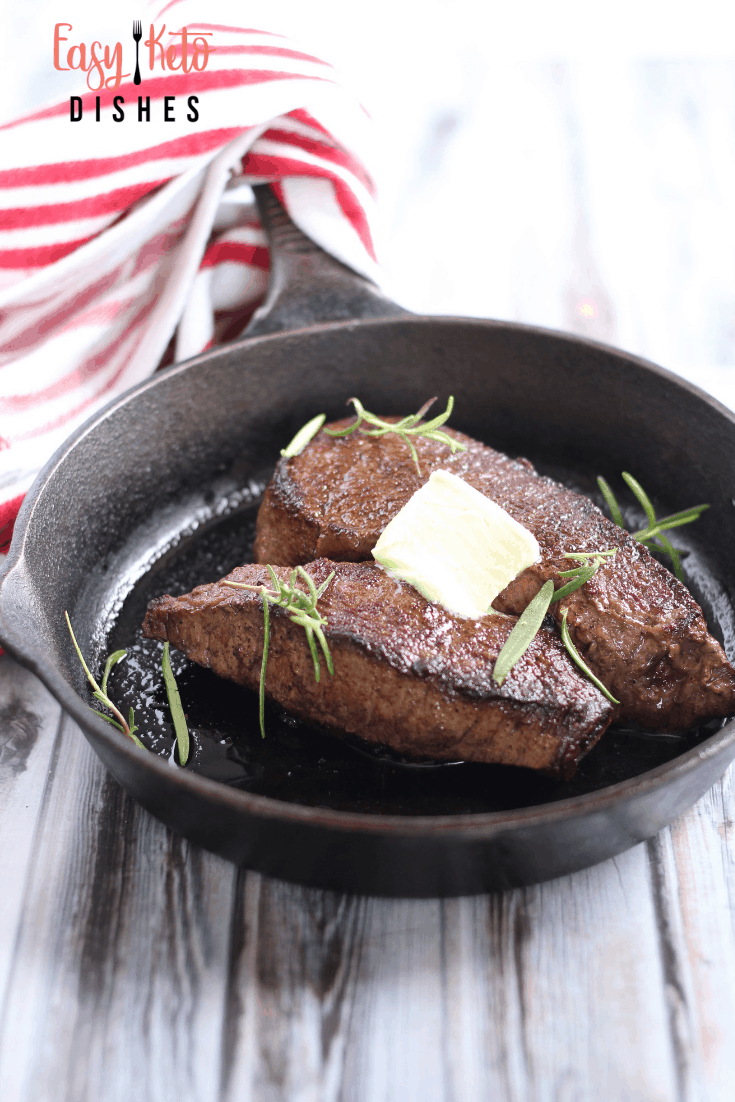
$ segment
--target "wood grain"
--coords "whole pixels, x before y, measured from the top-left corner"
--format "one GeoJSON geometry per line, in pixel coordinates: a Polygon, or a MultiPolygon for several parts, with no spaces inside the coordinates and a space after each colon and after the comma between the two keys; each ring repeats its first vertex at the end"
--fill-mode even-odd
{"type": "Polygon", "coordinates": [[[241,938],[234,944],[224,1098],[363,1100],[565,1099],[675,1098],[677,1081],[646,847],[640,846],[620,858],[561,881],[501,895],[445,901],[373,900],[331,895],[250,876],[242,879],[236,909],[241,938]]]}
{"type": "Polygon", "coordinates": [[[670,961],[667,991],[671,1003],[685,1097],[725,1099],[732,1093],[733,1057],[735,1050],[735,939],[733,935],[733,896],[735,889],[735,869],[732,831],[733,777],[732,769],[688,814],[674,824],[670,831],[649,843],[653,864],[657,866],[665,921],[664,936],[670,961]]]}
{"type": "Polygon", "coordinates": [[[54,757],[54,749],[61,717],[61,708],[36,678],[6,655],[0,662],[0,1008],[5,993],[17,935],[29,861],[33,845],[35,828],[54,757]]]}
{"type": "Polygon", "coordinates": [[[191,847],[133,804],[104,770],[73,723],[65,719],[60,734],[54,777],[37,826],[0,1036],[3,1097],[68,1102],[127,1099],[208,1099],[217,1097],[235,870],[229,863],[191,847]]]}

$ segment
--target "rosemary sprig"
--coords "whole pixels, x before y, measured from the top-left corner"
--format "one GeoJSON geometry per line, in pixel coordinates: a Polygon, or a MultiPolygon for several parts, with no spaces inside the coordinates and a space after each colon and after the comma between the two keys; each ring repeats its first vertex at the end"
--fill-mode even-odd
{"type": "MultiPolygon", "coordinates": [[[[101,686],[97,684],[86,663],[76,639],[70,622],[68,611],[64,613],[74,647],[93,690],[93,696],[108,708],[116,718],[111,717],[91,706],[93,712],[127,736],[142,749],[147,749],[134,733],[139,729],[134,722],[134,708],[130,707],[128,721],[108,696],[107,689],[109,674],[116,664],[128,653],[124,650],[118,650],[109,655],[104,668],[101,686]]],[[[169,642],[165,642],[162,663],[164,681],[178,745],[180,765],[185,765],[189,754],[189,736],[177,685],[172,671],[169,654],[169,642]]]]}
{"type": "Polygon", "coordinates": [[[513,628],[496,661],[493,671],[493,679],[500,684],[528,648],[535,637],[551,604],[568,596],[580,588],[592,578],[602,564],[605,558],[615,555],[616,549],[602,551],[566,553],[565,558],[577,560],[579,565],[567,571],[559,572],[559,576],[572,579],[555,592],[553,580],[547,581],[526,608],[513,628]]]}
{"type": "Polygon", "coordinates": [[[314,664],[315,681],[319,683],[321,674],[318,642],[331,676],[334,672],[332,657],[323,630],[328,624],[328,620],[317,611],[317,603],[334,576],[334,570],[318,588],[308,573],[300,565],[292,571],[288,583],[280,581],[271,566],[267,566],[274,592],[269,591],[266,585],[257,586],[248,584],[225,581],[226,586],[260,593],[263,599],[264,617],[264,640],[259,689],[259,713],[261,736],[265,738],[265,676],[269,649],[270,633],[269,605],[282,608],[287,612],[292,622],[304,628],[314,664]],[[307,592],[297,587],[296,583],[299,578],[306,583],[307,592]]]}
{"type": "Polygon", "coordinates": [[[584,553],[580,552],[564,554],[566,558],[577,560],[581,564],[567,571],[558,572],[560,577],[570,577],[570,581],[553,593],[551,604],[566,597],[580,588],[594,576],[606,557],[616,555],[616,549],[584,553]]]}
{"type": "Polygon", "coordinates": [[[364,435],[379,437],[394,432],[408,446],[419,476],[421,473],[417,452],[410,437],[422,437],[448,446],[453,454],[466,450],[466,446],[459,443],[445,432],[440,431],[440,426],[444,424],[451,415],[455,400],[451,395],[444,413],[422,424],[417,424],[437,399],[435,397],[426,402],[416,414],[410,415],[394,423],[388,422],[365,410],[358,398],[348,399],[354,406],[357,419],[352,425],[340,430],[325,429],[324,432],[335,437],[344,437],[359,429],[364,435]],[[373,428],[361,428],[363,422],[373,428]]]}
{"type": "MultiPolygon", "coordinates": [[[[631,534],[633,538],[647,546],[662,551],[671,558],[675,575],[683,583],[684,578],[679,555],[667,537],[662,534],[666,531],[693,522],[708,508],[708,504],[697,505],[662,518],[656,518],[655,510],[647,494],[638,481],[629,472],[622,472],[622,477],[635,496],[645,512],[648,522],[645,528],[631,534]]],[[[614,522],[621,527],[625,527],[620,507],[611,488],[604,478],[598,477],[598,485],[611,512],[614,522]]]]}
{"type": "Polygon", "coordinates": [[[600,680],[596,677],[583,660],[576,649],[571,639],[567,623],[567,616],[568,610],[564,609],[562,616],[561,629],[561,634],[562,640],[569,655],[581,671],[589,678],[611,703],[616,704],[620,703],[607,689],[600,680]]]}
{"type": "Polygon", "coordinates": [[[549,580],[544,584],[539,592],[528,605],[514,626],[496,660],[492,675],[494,681],[501,684],[529,647],[539,630],[553,597],[554,589],[553,581],[549,580]]]}
{"type": "MultiPolygon", "coordinates": [[[[510,671],[526,651],[538,632],[548,609],[554,597],[553,581],[549,580],[544,584],[539,592],[529,604],[512,630],[496,661],[492,676],[497,683],[501,684],[510,671]]],[[[568,610],[563,609],[561,626],[561,638],[569,655],[578,667],[614,705],[619,703],[587,666],[572,643],[567,623],[568,610]]],[[[585,553],[577,553],[581,556],[585,553]]]]}
{"type": "Polygon", "coordinates": [[[169,642],[167,641],[164,646],[162,660],[163,677],[172,718],[178,747],[179,762],[182,767],[186,765],[189,754],[189,735],[178,688],[171,666],[169,651],[169,642]]]}
{"type": "Polygon", "coordinates": [[[107,695],[107,682],[111,669],[126,655],[126,651],[122,650],[115,651],[106,661],[101,688],[96,682],[85,661],[72,629],[68,612],[64,613],[74,647],[93,690],[93,696],[113,713],[114,719],[90,705],[92,711],[119,730],[133,741],[140,749],[146,749],[142,743],[135,734],[137,728],[134,723],[134,710],[130,708],[128,722],[107,695]]]}
{"type": "Polygon", "coordinates": [[[299,455],[311,440],[318,432],[326,420],[326,414],[321,414],[314,417],[299,430],[285,449],[281,450],[281,457],[291,458],[299,455]]]}

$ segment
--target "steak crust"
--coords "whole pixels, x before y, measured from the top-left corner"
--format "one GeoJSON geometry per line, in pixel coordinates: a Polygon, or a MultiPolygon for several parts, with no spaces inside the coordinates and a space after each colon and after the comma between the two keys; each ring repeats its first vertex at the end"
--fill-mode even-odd
{"type": "MultiPolygon", "coordinates": [[[[617,715],[652,729],[687,729],[703,719],[735,712],[735,673],[718,642],[709,634],[701,609],[685,587],[637,541],[607,518],[590,500],[537,473],[527,459],[514,460],[458,432],[444,429],[468,449],[453,456],[447,447],[421,438],[413,438],[422,471],[419,477],[406,445],[395,435],[372,438],[358,432],[338,439],[320,432],[299,456],[279,461],[258,514],[255,557],[258,562],[294,566],[325,556],[335,560],[358,561],[367,559],[385,526],[436,469],[445,469],[457,475],[501,506],[534,534],[541,548],[542,560],[515,579],[493,604],[496,610],[519,616],[547,578],[563,585],[559,572],[572,567],[564,552],[618,549],[587,585],[550,608],[558,623],[566,608],[571,638],[587,663],[621,704],[617,715]]],[[[327,427],[343,428],[352,422],[348,418],[327,427]]]]}
{"type": "MultiPolygon", "coordinates": [[[[555,777],[570,778],[583,754],[599,739],[612,718],[612,707],[590,681],[578,674],[553,630],[543,628],[500,687],[491,679],[493,665],[516,620],[493,612],[476,621],[455,616],[428,602],[409,585],[394,581],[373,563],[335,563],[322,558],[306,568],[318,586],[334,569],[335,575],[317,606],[328,622],[325,632],[333,658],[334,676],[330,676],[323,661],[321,680],[317,684],[305,633],[281,608],[271,608],[271,634],[265,694],[292,713],[338,734],[350,733],[410,757],[511,764],[530,767],[555,777]]],[[[163,596],[149,604],[143,628],[145,636],[169,642],[192,660],[252,690],[258,690],[264,636],[262,596],[226,586],[224,580],[270,586],[266,568],[252,564],[238,568],[220,582],[201,586],[182,597],[163,596]]],[[[286,580],[290,571],[275,567],[276,576],[286,580]]]]}

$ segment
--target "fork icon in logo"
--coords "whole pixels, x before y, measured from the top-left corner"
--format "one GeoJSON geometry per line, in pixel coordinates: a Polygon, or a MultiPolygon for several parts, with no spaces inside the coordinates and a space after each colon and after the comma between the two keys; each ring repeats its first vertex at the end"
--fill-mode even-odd
{"type": "Polygon", "coordinates": [[[142,25],[140,21],[137,20],[133,22],[133,36],[136,46],[136,65],[134,77],[134,84],[138,86],[141,82],[141,78],[138,53],[139,49],[139,44],[142,37],[142,25]]]}

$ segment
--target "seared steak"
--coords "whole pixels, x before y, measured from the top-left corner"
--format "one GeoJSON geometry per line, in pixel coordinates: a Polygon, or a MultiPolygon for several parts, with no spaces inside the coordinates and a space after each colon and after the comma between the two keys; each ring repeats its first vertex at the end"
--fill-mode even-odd
{"type": "MultiPolygon", "coordinates": [[[[413,587],[393,580],[373,563],[334,563],[322,558],[306,567],[317,585],[336,572],[317,606],[329,622],[325,632],[333,656],[334,676],[330,676],[323,661],[321,680],[317,685],[305,632],[280,608],[271,608],[271,640],[266,676],[266,694],[295,715],[340,734],[346,732],[416,758],[477,761],[527,766],[558,777],[571,777],[581,756],[595,743],[611,721],[612,708],[592,683],[576,671],[554,631],[543,628],[500,687],[491,678],[494,662],[516,620],[494,613],[476,621],[457,617],[426,601],[413,587]]],[[[183,597],[162,596],[149,605],[143,629],[146,636],[169,641],[194,661],[250,689],[258,690],[264,637],[262,596],[217,583],[200,586],[183,597]]],[[[228,574],[228,580],[258,585],[270,583],[264,566],[246,565],[228,574]]],[[[276,567],[277,576],[286,581],[289,571],[276,567]]]]}
{"type": "MultiPolygon", "coordinates": [[[[700,719],[735,712],[735,672],[718,644],[707,631],[702,611],[684,586],[639,543],[603,515],[590,500],[537,473],[526,459],[515,461],[456,431],[446,430],[468,449],[453,456],[446,446],[415,437],[421,469],[420,477],[405,444],[397,436],[369,437],[358,432],[337,439],[320,432],[299,456],[279,461],[259,512],[255,556],[258,561],[284,565],[304,564],[323,555],[336,560],[359,561],[368,558],[384,527],[437,468],[451,471],[493,500],[533,533],[541,546],[542,560],[518,577],[493,603],[498,611],[519,615],[547,578],[563,585],[558,573],[573,566],[563,552],[617,549],[617,554],[606,561],[590,583],[550,608],[558,622],[566,608],[571,637],[587,663],[621,704],[618,715],[654,729],[691,727],[700,719]]],[[[346,427],[350,418],[327,427],[346,427]]]]}

